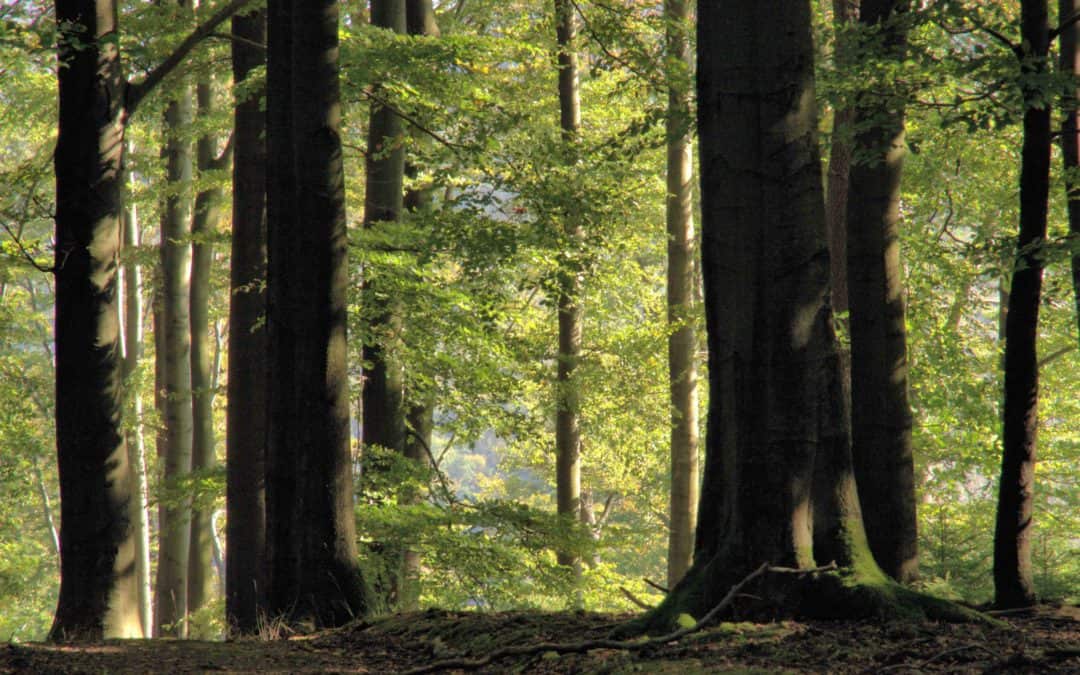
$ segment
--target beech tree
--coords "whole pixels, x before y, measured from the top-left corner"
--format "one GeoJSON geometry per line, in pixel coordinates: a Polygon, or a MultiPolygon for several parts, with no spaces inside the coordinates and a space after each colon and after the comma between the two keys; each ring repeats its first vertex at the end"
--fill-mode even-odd
{"type": "MultiPolygon", "coordinates": [[[[874,91],[855,102],[852,125],[856,130],[847,197],[846,250],[846,281],[850,306],[852,454],[863,514],[872,552],[885,573],[900,581],[912,581],[917,575],[917,539],[911,411],[908,402],[908,375],[904,293],[899,249],[900,183],[905,148],[903,101],[895,94],[882,106],[880,94],[874,91]]],[[[904,0],[862,0],[859,12],[859,25],[873,34],[864,42],[886,61],[900,63],[905,59],[906,37],[905,16],[909,3],[904,0]]]]}
{"type": "MultiPolygon", "coordinates": [[[[265,597],[264,555],[265,541],[265,451],[267,439],[266,296],[266,152],[265,141],[266,115],[260,110],[264,88],[251,88],[236,103],[234,111],[232,219],[228,350],[230,355],[228,366],[226,428],[226,624],[243,634],[257,631],[260,597],[265,597]]],[[[249,86],[252,71],[265,63],[266,13],[262,10],[232,17],[232,32],[238,39],[231,43],[234,84],[242,87],[249,86]]]]}
{"type": "MultiPolygon", "coordinates": [[[[1080,195],[1076,194],[1079,188],[1077,178],[1080,171],[1080,128],[1077,109],[1080,104],[1080,89],[1075,82],[1066,91],[1063,104],[1063,115],[1061,133],[1062,154],[1065,177],[1069,231],[1072,249],[1070,259],[1075,307],[1075,315],[1078,341],[1080,341],[1080,195]]],[[[1074,78],[1080,74],[1080,28],[1075,20],[1063,26],[1060,33],[1059,66],[1061,72],[1074,78]]],[[[1080,14],[1080,0],[1058,0],[1058,17],[1063,22],[1080,14]]]]}
{"type": "Polygon", "coordinates": [[[247,0],[233,0],[212,15],[139,83],[130,85],[123,76],[118,45],[118,12],[116,0],[56,0],[58,58],[59,118],[55,157],[56,195],[55,313],[57,450],[61,500],[61,583],[57,607],[49,637],[53,640],[87,640],[143,636],[138,607],[133,543],[129,512],[130,468],[120,424],[120,383],[122,379],[116,265],[120,236],[122,162],[125,126],[143,98],[183,61],[189,52],[247,0]]]}
{"type": "Polygon", "coordinates": [[[267,454],[267,615],[312,621],[317,626],[337,625],[367,613],[367,600],[358,562],[354,520],[349,425],[346,325],[347,247],[343,166],[341,154],[338,61],[339,7],[335,0],[312,1],[272,0],[267,9],[267,144],[268,320],[270,409],[267,454]]]}

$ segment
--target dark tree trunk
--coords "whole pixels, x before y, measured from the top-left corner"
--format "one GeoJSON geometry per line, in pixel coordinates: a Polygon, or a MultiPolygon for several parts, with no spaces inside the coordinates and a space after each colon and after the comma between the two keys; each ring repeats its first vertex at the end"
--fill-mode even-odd
{"type": "Polygon", "coordinates": [[[699,488],[698,449],[699,444],[696,339],[694,328],[694,295],[696,238],[693,223],[693,177],[690,99],[692,80],[692,57],[690,37],[690,3],[685,0],[666,0],[665,5],[667,60],[668,111],[666,122],[667,148],[667,174],[666,217],[668,241],[667,260],[668,357],[671,407],[671,427],[670,440],[671,474],[667,583],[672,588],[685,574],[693,561],[693,546],[699,488]]]}
{"type": "Polygon", "coordinates": [[[702,193],[702,252],[709,353],[710,396],[705,469],[693,567],[652,617],[666,623],[683,611],[699,617],[714,606],[734,582],[764,562],[798,568],[812,567],[815,559],[811,486],[818,479],[817,492],[831,499],[828,539],[819,536],[822,548],[864,580],[884,579],[870,555],[859,513],[840,398],[836,345],[828,296],[830,272],[814,98],[810,2],[739,0],[725,3],[704,3],[698,6],[698,103],[702,193]]]}
{"type": "Polygon", "coordinates": [[[1031,539],[1038,422],[1038,390],[1037,337],[1048,207],[1051,146],[1051,111],[1045,100],[1045,93],[1036,83],[1039,75],[1047,71],[1049,25],[1047,0],[1022,0],[1021,5],[1021,27],[1024,50],[1021,67],[1027,83],[1023,91],[1025,105],[1020,185],[1020,225],[1005,326],[1003,441],[1003,453],[994,547],[995,604],[1002,608],[1030,606],[1036,602],[1031,563],[1031,539]]]}
{"type": "MultiPolygon", "coordinates": [[[[580,395],[575,372],[581,356],[582,343],[583,311],[581,303],[582,279],[572,256],[564,256],[560,262],[557,303],[558,317],[558,345],[556,389],[557,406],[556,421],[556,473],[557,513],[568,521],[581,519],[581,466],[580,395]]],[[[572,146],[577,143],[581,124],[578,60],[575,48],[577,30],[573,7],[568,0],[555,0],[556,27],[558,46],[558,90],[560,109],[560,125],[568,154],[574,152],[572,146]]],[[[563,225],[569,248],[579,246],[583,233],[580,223],[575,221],[572,214],[566,213],[563,225]]],[[[560,565],[575,566],[576,574],[580,574],[580,562],[574,554],[561,550],[556,554],[560,565]]]]}
{"type": "Polygon", "coordinates": [[[355,540],[349,427],[346,325],[347,248],[343,169],[340,140],[340,92],[338,76],[338,3],[333,0],[297,2],[272,0],[268,9],[268,160],[268,276],[271,416],[268,442],[267,523],[269,614],[310,621],[320,626],[338,625],[365,614],[367,606],[355,540]]]}
{"type": "MultiPolygon", "coordinates": [[[[854,123],[859,132],[853,145],[858,159],[851,166],[847,213],[847,270],[850,308],[852,453],[866,530],[876,561],[887,574],[901,582],[911,582],[917,575],[917,534],[913,455],[911,441],[912,417],[908,402],[908,371],[906,349],[905,307],[899,248],[899,199],[904,148],[904,110],[899,101],[889,101],[886,107],[873,95],[856,103],[854,123]]],[[[863,27],[880,29],[878,47],[883,57],[902,62],[907,45],[903,14],[908,8],[907,0],[861,0],[860,21],[863,27]]]]}
{"type": "MultiPolygon", "coordinates": [[[[1080,90],[1075,83],[1067,91],[1063,106],[1062,145],[1066,183],[1067,207],[1071,247],[1071,267],[1076,313],[1077,337],[1080,341],[1080,193],[1080,179],[1080,129],[1077,109],[1080,104],[1080,90]]],[[[1060,71],[1075,78],[1080,72],[1080,24],[1073,22],[1062,30],[1060,37],[1060,71]]],[[[1059,0],[1059,16],[1062,21],[1080,12],[1080,0],[1059,0]]]]}
{"type": "MultiPolygon", "coordinates": [[[[228,391],[226,454],[226,496],[228,517],[226,527],[226,624],[244,635],[256,632],[258,612],[265,592],[264,557],[266,520],[265,507],[265,450],[267,438],[266,305],[266,178],[265,115],[260,109],[263,91],[253,91],[246,99],[238,101],[234,112],[234,151],[230,295],[228,391]]],[[[243,40],[232,41],[233,78],[236,83],[244,83],[253,69],[265,64],[265,53],[256,46],[266,41],[266,11],[259,11],[232,18],[232,33],[243,40]]]]}
{"type": "Polygon", "coordinates": [[[120,237],[122,152],[124,145],[124,84],[115,45],[101,43],[117,31],[117,8],[112,0],[56,0],[56,19],[59,26],[59,121],[55,161],[56,183],[56,292],[55,309],[57,450],[61,501],[61,577],[59,599],[49,638],[53,640],[99,640],[105,637],[142,637],[135,570],[135,545],[128,511],[131,494],[127,450],[120,427],[122,367],[116,268],[120,237]]]}
{"type": "MultiPolygon", "coordinates": [[[[401,318],[398,303],[380,290],[379,270],[365,269],[365,313],[368,318],[372,342],[364,345],[364,361],[372,365],[364,372],[362,433],[364,446],[376,445],[402,453],[405,441],[404,371],[400,358],[401,318]]],[[[373,227],[380,223],[400,220],[403,207],[404,155],[402,120],[388,107],[373,102],[366,163],[366,181],[364,227],[373,227]]],[[[373,25],[402,33],[406,30],[406,9],[404,0],[373,0],[370,18],[373,25]]]]}

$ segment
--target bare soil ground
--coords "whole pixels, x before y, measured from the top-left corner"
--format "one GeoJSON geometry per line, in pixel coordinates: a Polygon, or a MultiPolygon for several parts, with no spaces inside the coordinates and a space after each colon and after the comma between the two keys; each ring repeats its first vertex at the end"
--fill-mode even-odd
{"type": "MultiPolygon", "coordinates": [[[[1044,607],[1032,612],[1001,617],[1008,626],[994,627],[966,624],[920,623],[828,622],[720,623],[676,641],[645,649],[594,649],[577,654],[561,654],[552,648],[502,659],[470,672],[563,674],[592,673],[1080,673],[1080,608],[1044,607]]],[[[222,642],[158,640],[112,641],[91,645],[11,644],[0,647],[0,673],[171,673],[212,672],[241,673],[400,673],[449,659],[478,657],[502,647],[550,642],[573,643],[603,637],[629,617],[580,613],[475,613],[432,611],[353,624],[339,629],[269,641],[251,639],[222,642]]],[[[445,667],[435,672],[466,672],[445,667]]]]}

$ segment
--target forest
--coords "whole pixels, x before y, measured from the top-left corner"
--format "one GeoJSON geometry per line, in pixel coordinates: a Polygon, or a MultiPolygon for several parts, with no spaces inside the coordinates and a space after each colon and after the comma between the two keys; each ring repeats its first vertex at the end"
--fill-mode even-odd
{"type": "Polygon", "coordinates": [[[1080,0],[506,0],[6,0],[0,3],[0,633],[0,672],[186,670],[393,672],[752,672],[1076,672],[1080,655],[1080,0]]]}

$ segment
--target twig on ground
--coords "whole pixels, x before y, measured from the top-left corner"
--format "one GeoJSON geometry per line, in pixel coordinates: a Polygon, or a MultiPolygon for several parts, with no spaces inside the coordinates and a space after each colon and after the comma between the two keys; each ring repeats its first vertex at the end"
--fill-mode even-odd
{"type": "Polygon", "coordinates": [[[637,650],[645,649],[675,641],[700,630],[731,604],[745,586],[767,572],[802,574],[807,574],[836,569],[836,563],[809,569],[799,569],[779,567],[771,567],[768,563],[764,563],[732,587],[719,603],[692,625],[655,638],[633,641],[601,639],[570,643],[540,643],[507,647],[495,650],[484,656],[475,659],[459,658],[438,661],[406,671],[404,675],[416,675],[454,669],[474,669],[483,667],[499,659],[511,656],[526,656],[547,652],[555,652],[560,654],[583,653],[595,649],[637,650]]]}

